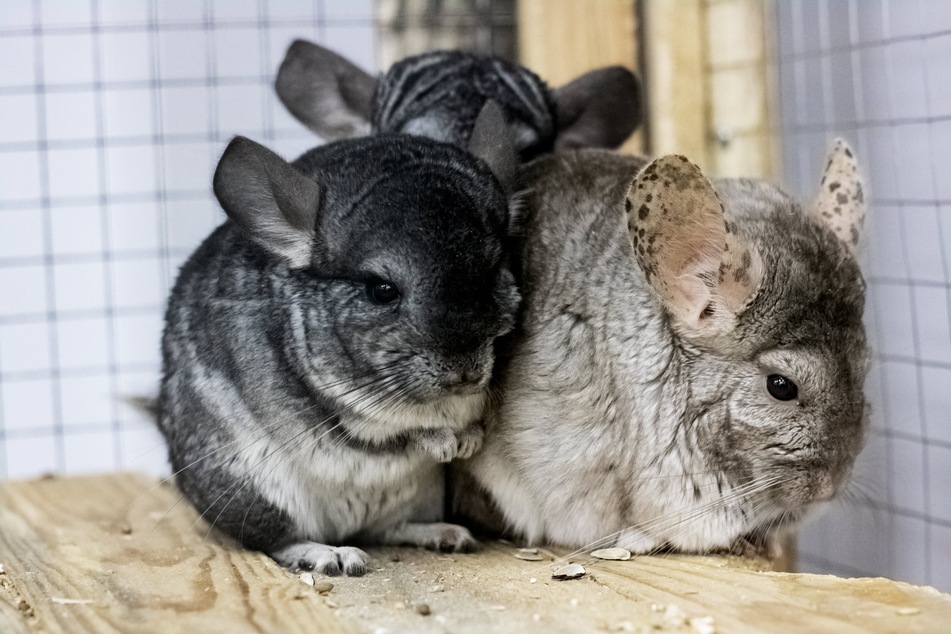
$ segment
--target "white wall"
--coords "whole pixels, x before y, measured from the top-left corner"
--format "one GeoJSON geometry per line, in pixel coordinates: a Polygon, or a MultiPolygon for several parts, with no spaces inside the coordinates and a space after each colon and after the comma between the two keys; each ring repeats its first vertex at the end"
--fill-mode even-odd
{"type": "Polygon", "coordinates": [[[319,141],[284,111],[270,85],[287,45],[297,36],[325,43],[370,70],[376,67],[372,0],[2,0],[0,6],[0,479],[30,476],[49,471],[68,473],[122,469],[166,470],[162,440],[142,415],[120,402],[120,395],[156,394],[159,374],[159,343],[165,297],[181,263],[223,217],[209,189],[215,161],[231,136],[239,133],[263,142],[291,158],[319,141]]]}

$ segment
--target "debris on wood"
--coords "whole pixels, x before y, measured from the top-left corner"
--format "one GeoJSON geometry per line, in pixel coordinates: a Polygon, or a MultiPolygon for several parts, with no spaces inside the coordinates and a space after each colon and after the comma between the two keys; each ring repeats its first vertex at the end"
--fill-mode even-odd
{"type": "Polygon", "coordinates": [[[56,604],[66,605],[77,604],[81,605],[86,604],[90,604],[94,602],[92,600],[78,599],[72,599],[57,597],[51,597],[51,601],[56,604]]]}
{"type": "Polygon", "coordinates": [[[552,578],[559,580],[569,580],[579,578],[586,574],[585,568],[579,564],[569,564],[558,569],[552,574],[552,578]]]}
{"type": "Polygon", "coordinates": [[[322,581],[314,584],[314,588],[318,593],[323,594],[329,593],[334,588],[334,584],[330,582],[326,581],[322,581]]]}
{"type": "Polygon", "coordinates": [[[0,575],[1,575],[5,574],[5,570],[3,564],[0,564],[0,575]]]}
{"type": "Polygon", "coordinates": [[[621,548],[607,548],[594,551],[591,553],[592,557],[605,560],[613,560],[626,561],[631,559],[632,555],[629,550],[621,548]]]}
{"type": "Polygon", "coordinates": [[[315,578],[311,572],[304,572],[299,575],[299,580],[304,583],[310,586],[315,586],[315,578]]]}
{"type": "Polygon", "coordinates": [[[674,604],[668,604],[663,612],[663,620],[665,625],[674,628],[684,626],[687,622],[687,615],[680,607],[674,604]]]}
{"type": "Polygon", "coordinates": [[[419,603],[414,607],[417,613],[423,616],[428,616],[431,614],[431,610],[428,604],[424,603],[419,603]]]}
{"type": "Polygon", "coordinates": [[[897,614],[903,616],[908,616],[920,614],[921,612],[920,608],[910,607],[897,608],[897,614]]]}
{"type": "Polygon", "coordinates": [[[699,634],[715,634],[716,630],[714,624],[713,616],[706,616],[704,617],[698,617],[689,619],[688,624],[699,634]]]}
{"type": "Polygon", "coordinates": [[[528,561],[541,561],[545,558],[539,554],[538,548],[520,548],[514,555],[517,559],[528,561]]]}
{"type": "Polygon", "coordinates": [[[436,584],[429,589],[429,592],[434,593],[442,592],[445,591],[445,586],[441,584],[436,584]]]}

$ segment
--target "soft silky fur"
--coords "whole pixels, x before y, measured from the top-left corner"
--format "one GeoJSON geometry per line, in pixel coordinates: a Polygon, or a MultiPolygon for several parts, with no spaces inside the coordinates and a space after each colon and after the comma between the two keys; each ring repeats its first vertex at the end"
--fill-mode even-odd
{"type": "MultiPolygon", "coordinates": [[[[760,537],[799,520],[841,492],[863,442],[867,416],[862,389],[868,354],[862,320],[865,287],[853,251],[864,212],[861,184],[850,149],[840,143],[833,151],[817,202],[803,206],[771,184],[749,180],[708,181],[682,157],[666,157],[645,168],[645,160],[591,150],[544,157],[526,166],[521,176],[528,219],[521,256],[522,307],[519,329],[510,338],[500,379],[500,403],[490,412],[485,448],[461,467],[485,489],[509,529],[533,543],[552,542],[575,547],[617,545],[642,553],[665,547],[699,552],[729,547],[746,536],[760,537]],[[765,378],[773,372],[794,378],[800,389],[796,401],[780,402],[766,393],[765,378]]],[[[478,510],[480,502],[469,489],[454,493],[458,511],[478,510]]]]}
{"type": "Polygon", "coordinates": [[[583,147],[619,147],[641,122],[641,92],[638,78],[625,67],[613,66],[593,70],[558,88],[551,88],[530,70],[500,58],[461,51],[433,51],[399,60],[377,79],[330,50],[302,39],[290,45],[275,80],[276,93],[291,113],[307,127],[330,140],[381,132],[413,134],[467,148],[477,117],[488,101],[497,104],[512,134],[512,141],[523,160],[545,152],[583,147]]]}
{"type": "Polygon", "coordinates": [[[439,523],[443,509],[443,462],[475,452],[482,443],[482,416],[494,360],[493,341],[512,328],[518,297],[503,245],[509,231],[505,191],[487,163],[458,148],[408,136],[382,135],[319,147],[290,164],[249,140],[238,138],[227,148],[216,173],[215,192],[231,220],[217,229],[185,264],[170,297],[163,343],[164,374],[160,399],[160,427],[166,437],[178,487],[209,523],[288,566],[357,576],[365,571],[366,555],[352,545],[367,543],[407,543],[450,550],[468,551],[476,543],[463,527],[439,523]],[[390,281],[402,291],[398,301],[383,305],[370,301],[369,290],[377,277],[390,281]]]}

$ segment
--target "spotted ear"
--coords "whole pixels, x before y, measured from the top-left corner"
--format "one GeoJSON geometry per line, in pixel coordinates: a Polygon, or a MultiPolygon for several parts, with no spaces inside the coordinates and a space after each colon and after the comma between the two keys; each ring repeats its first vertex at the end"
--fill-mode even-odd
{"type": "Polygon", "coordinates": [[[684,157],[671,155],[657,159],[649,164],[638,174],[630,188],[626,202],[628,225],[636,258],[648,281],[669,312],[687,329],[703,334],[726,332],[733,327],[736,318],[755,297],[763,277],[762,259],[756,249],[737,233],[736,225],[726,217],[719,197],[699,168],[684,157]]]}
{"type": "Polygon", "coordinates": [[[816,199],[808,212],[815,220],[831,229],[853,254],[857,249],[864,224],[866,209],[863,185],[857,162],[851,149],[843,139],[837,138],[829,154],[816,199]]]}

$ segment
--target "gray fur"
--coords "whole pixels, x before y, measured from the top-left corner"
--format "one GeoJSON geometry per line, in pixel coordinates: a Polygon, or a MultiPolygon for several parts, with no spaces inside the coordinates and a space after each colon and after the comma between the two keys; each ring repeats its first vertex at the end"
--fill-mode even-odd
{"type": "Polygon", "coordinates": [[[506,256],[508,218],[506,194],[486,163],[455,147],[409,136],[379,135],[321,146],[290,164],[251,140],[236,138],[224,153],[215,176],[215,193],[231,220],[217,229],[185,264],[170,297],[163,343],[163,375],[158,423],[167,441],[179,489],[211,524],[285,565],[335,574],[363,575],[367,558],[355,543],[408,543],[453,550],[469,550],[476,544],[465,528],[439,523],[444,505],[443,462],[469,456],[481,447],[483,410],[494,360],[493,341],[513,327],[518,296],[506,256]],[[401,290],[397,301],[375,302],[373,292],[383,278],[401,290]]]}
{"type": "MultiPolygon", "coordinates": [[[[862,390],[868,356],[862,319],[865,286],[849,240],[773,185],[749,180],[708,181],[683,157],[663,157],[645,168],[644,160],[589,150],[540,158],[522,169],[529,217],[521,256],[523,305],[519,328],[504,356],[509,359],[500,377],[501,401],[490,411],[484,450],[462,464],[461,482],[477,481],[488,493],[508,528],[533,543],[549,541],[571,546],[616,544],[642,553],[663,547],[706,552],[795,523],[843,489],[866,432],[867,408],[862,390]],[[781,401],[767,394],[765,376],[778,373],[793,378],[800,388],[797,400],[781,401]]],[[[456,505],[464,513],[482,502],[469,489],[455,492],[456,505]]],[[[850,172],[852,192],[861,187],[857,173],[850,172]]]]}
{"type": "Polygon", "coordinates": [[[642,117],[641,89],[637,77],[625,67],[613,66],[594,70],[553,91],[532,71],[502,59],[458,51],[435,51],[400,60],[377,80],[328,49],[299,39],[289,47],[274,84],[278,95],[290,112],[309,128],[328,140],[361,135],[369,131],[414,134],[466,148],[478,115],[487,101],[496,101],[512,131],[515,145],[524,160],[554,149],[619,146],[638,126],[642,117]]]}

